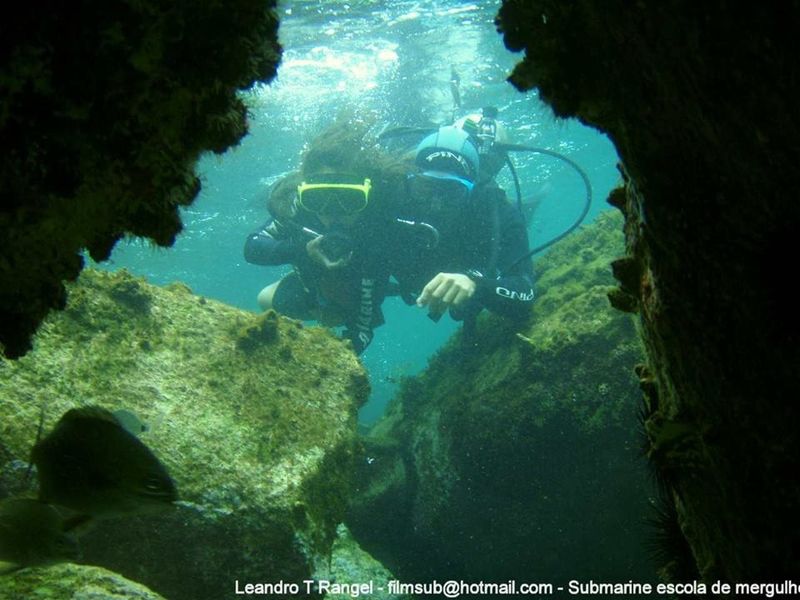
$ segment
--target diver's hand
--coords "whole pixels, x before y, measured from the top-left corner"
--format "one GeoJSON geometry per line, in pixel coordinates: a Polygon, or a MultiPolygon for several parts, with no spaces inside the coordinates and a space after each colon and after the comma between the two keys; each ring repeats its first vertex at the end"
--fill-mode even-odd
{"type": "Polygon", "coordinates": [[[351,251],[346,255],[341,258],[334,261],[330,260],[323,251],[321,245],[324,236],[319,236],[309,241],[306,245],[307,255],[315,262],[323,266],[327,269],[337,269],[345,267],[351,260],[353,252],[351,251]]]}
{"type": "Polygon", "coordinates": [[[471,278],[464,274],[458,273],[439,273],[425,286],[416,301],[417,306],[430,306],[432,312],[440,314],[453,307],[461,305],[465,301],[472,297],[475,292],[477,285],[471,278]]]}

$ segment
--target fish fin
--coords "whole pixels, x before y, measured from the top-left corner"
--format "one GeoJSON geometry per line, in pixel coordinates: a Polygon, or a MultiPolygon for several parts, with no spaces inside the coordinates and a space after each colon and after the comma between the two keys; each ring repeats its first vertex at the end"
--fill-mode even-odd
{"type": "Polygon", "coordinates": [[[41,406],[36,438],[34,444],[31,449],[28,464],[24,478],[24,481],[27,485],[30,481],[31,474],[34,463],[34,452],[42,437],[45,414],[45,405],[43,401],[41,406]]]}

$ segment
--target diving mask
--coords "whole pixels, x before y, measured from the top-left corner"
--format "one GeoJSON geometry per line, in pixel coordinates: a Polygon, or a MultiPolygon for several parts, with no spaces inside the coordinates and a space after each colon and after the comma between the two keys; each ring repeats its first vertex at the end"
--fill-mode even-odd
{"type": "Polygon", "coordinates": [[[423,173],[411,175],[407,178],[407,191],[410,198],[415,201],[432,202],[443,205],[463,205],[471,194],[474,187],[472,182],[464,178],[444,172],[427,171],[423,173]]]}
{"type": "Polygon", "coordinates": [[[371,187],[371,179],[365,178],[362,183],[317,182],[311,183],[303,181],[297,188],[297,201],[299,206],[308,211],[317,214],[346,216],[355,214],[365,209],[368,204],[371,187]]]}

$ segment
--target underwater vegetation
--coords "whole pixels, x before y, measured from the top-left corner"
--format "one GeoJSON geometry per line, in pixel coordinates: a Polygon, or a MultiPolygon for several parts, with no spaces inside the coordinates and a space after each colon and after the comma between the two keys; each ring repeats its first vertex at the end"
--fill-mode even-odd
{"type": "MultiPolygon", "coordinates": [[[[0,470],[10,477],[25,477],[17,461],[27,461],[36,439],[36,425],[43,409],[46,435],[33,457],[46,479],[49,461],[59,461],[58,443],[84,427],[72,412],[65,423],[56,424],[68,411],[99,407],[103,415],[124,408],[151,425],[139,438],[162,462],[182,495],[174,510],[134,517],[99,519],[81,536],[82,562],[105,567],[142,583],[173,600],[223,597],[229,590],[229,572],[250,580],[302,581],[327,564],[337,527],[343,518],[353,470],[357,408],[366,400],[369,388],[363,368],[348,347],[325,329],[307,327],[275,315],[258,316],[196,295],[181,283],[158,288],[123,271],[114,273],[86,270],[70,288],[68,307],[50,315],[35,338],[35,348],[24,358],[0,361],[0,470]],[[242,335],[252,328],[272,331],[240,346],[242,335]]],[[[142,470],[125,471],[133,464],[154,466],[138,448],[119,469],[138,478],[142,470]]],[[[135,486],[125,498],[140,497],[140,491],[158,503],[170,493],[153,495],[135,486]]],[[[47,497],[72,496],[45,485],[47,497]]],[[[80,509],[104,513],[104,506],[83,505],[80,509]]],[[[155,469],[156,480],[163,483],[163,473],[155,469]]]]}
{"type": "Polygon", "coordinates": [[[32,568],[23,570],[8,576],[0,577],[0,598],[11,600],[36,598],[59,599],[68,598],[73,599],[84,598],[94,600],[167,600],[164,596],[158,594],[135,582],[129,580],[116,573],[100,567],[66,563],[44,568],[32,568]]]}
{"type": "Polygon", "coordinates": [[[640,551],[647,534],[645,527],[650,491],[635,443],[638,385],[632,366],[644,357],[632,318],[613,310],[606,295],[615,283],[608,265],[622,248],[621,216],[609,210],[535,261],[537,295],[528,326],[519,332],[492,316],[481,318],[473,340],[459,334],[432,361],[420,377],[407,380],[384,418],[364,437],[365,458],[359,469],[362,485],[347,522],[364,547],[402,578],[419,579],[445,572],[454,577],[501,581],[524,574],[548,582],[577,576],[651,580],[655,570],[640,551]]]}

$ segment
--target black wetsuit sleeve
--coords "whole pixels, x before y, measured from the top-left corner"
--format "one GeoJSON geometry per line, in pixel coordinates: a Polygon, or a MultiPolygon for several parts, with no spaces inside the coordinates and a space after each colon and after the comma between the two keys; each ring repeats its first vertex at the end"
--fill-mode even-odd
{"type": "Polygon", "coordinates": [[[517,210],[507,202],[502,202],[498,209],[499,241],[497,260],[497,273],[487,274],[483,277],[476,277],[477,288],[474,298],[489,310],[502,316],[514,318],[524,318],[528,315],[534,298],[533,281],[533,269],[530,259],[518,260],[529,251],[529,245],[526,226],[524,220],[517,210]]]}
{"type": "Polygon", "coordinates": [[[292,235],[291,229],[277,220],[273,219],[266,223],[257,231],[247,237],[244,248],[244,256],[246,261],[253,264],[266,265],[296,264],[306,256],[305,245],[307,241],[292,235]]]}

